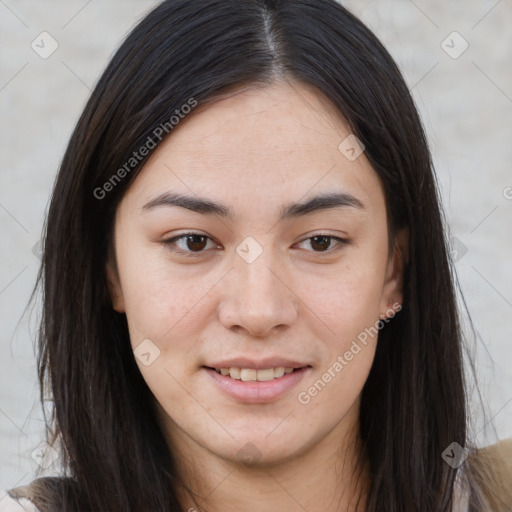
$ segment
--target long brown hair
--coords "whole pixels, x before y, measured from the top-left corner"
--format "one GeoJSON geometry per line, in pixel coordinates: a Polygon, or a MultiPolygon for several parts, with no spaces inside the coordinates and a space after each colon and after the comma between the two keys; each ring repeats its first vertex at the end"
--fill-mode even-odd
{"type": "MultiPolygon", "coordinates": [[[[42,401],[53,406],[48,421],[48,442],[60,441],[62,463],[69,486],[40,485],[37,500],[58,511],[182,511],[175,491],[181,479],[157,421],[151,394],[136,365],[131,348],[125,315],[113,311],[108,291],[105,268],[117,205],[149,156],[129,160],[151,138],[155,147],[172,133],[171,117],[192,99],[201,106],[221,92],[249,83],[270,83],[286,79],[307,83],[331,100],[365,146],[366,155],[384,185],[389,221],[390,240],[401,226],[410,228],[409,257],[404,276],[404,305],[401,313],[380,331],[374,362],[362,394],[359,430],[371,471],[371,484],[367,504],[367,512],[450,511],[453,505],[453,486],[457,471],[440,456],[452,442],[467,447],[467,412],[460,327],[447,242],[433,167],[423,128],[410,93],[396,65],[374,34],[335,0],[168,0],[157,6],[132,31],[111,60],[95,88],[72,135],[56,181],[47,218],[43,260],[38,282],[44,298],[38,357],[42,401]],[[167,128],[159,139],[154,131],[163,126],[167,128]]],[[[462,467],[471,476],[471,457],[462,467]]]]}

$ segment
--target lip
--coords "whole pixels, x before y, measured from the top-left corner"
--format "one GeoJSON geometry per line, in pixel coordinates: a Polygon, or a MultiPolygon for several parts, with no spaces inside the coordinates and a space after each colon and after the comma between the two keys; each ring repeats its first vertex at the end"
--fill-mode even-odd
{"type": "Polygon", "coordinates": [[[308,366],[308,364],[296,361],[275,357],[267,358],[257,361],[242,357],[205,364],[204,366],[217,369],[224,368],[240,368],[255,369],[257,370],[281,367],[290,368],[300,368],[308,366]]]}
{"type": "MultiPolygon", "coordinates": [[[[295,387],[312,368],[308,365],[296,366],[291,365],[287,367],[300,368],[293,372],[276,379],[269,381],[243,381],[219,374],[214,369],[203,366],[202,369],[224,393],[239,402],[250,403],[264,403],[276,401],[292,388],[295,387]]],[[[232,363],[235,361],[229,362],[231,367],[241,367],[232,363]]],[[[255,369],[269,368],[274,366],[261,366],[255,369]]],[[[245,366],[241,365],[242,368],[251,368],[251,366],[245,366]]],[[[215,366],[218,368],[224,368],[229,366],[215,366]]],[[[285,366],[283,363],[276,366],[285,366]]]]}

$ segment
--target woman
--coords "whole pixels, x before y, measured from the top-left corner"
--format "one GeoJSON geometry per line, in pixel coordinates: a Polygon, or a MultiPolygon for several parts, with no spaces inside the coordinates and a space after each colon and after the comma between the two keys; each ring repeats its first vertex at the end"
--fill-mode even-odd
{"type": "Polygon", "coordinates": [[[330,0],[273,1],[269,0],[173,0],[162,3],[133,30],[101,77],[72,136],[57,179],[48,216],[41,280],[45,296],[39,360],[42,401],[52,396],[49,441],[60,446],[63,479],[37,479],[27,488],[10,491],[25,506],[47,511],[195,511],[245,510],[408,511],[505,510],[512,504],[495,452],[474,451],[468,439],[461,333],[434,174],[422,126],[411,97],[397,67],[375,36],[340,4],[330,0]]]}

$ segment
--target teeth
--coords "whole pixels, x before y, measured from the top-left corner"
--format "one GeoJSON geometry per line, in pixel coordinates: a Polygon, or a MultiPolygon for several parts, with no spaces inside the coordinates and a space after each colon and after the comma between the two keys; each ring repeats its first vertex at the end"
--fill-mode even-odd
{"type": "Polygon", "coordinates": [[[254,369],[240,369],[240,379],[243,381],[256,381],[257,377],[258,371],[254,369]]]}
{"type": "Polygon", "coordinates": [[[269,381],[274,379],[275,375],[275,370],[272,368],[268,369],[261,369],[257,371],[257,380],[260,381],[269,381]]]}
{"type": "Polygon", "coordinates": [[[240,368],[229,368],[229,373],[230,377],[235,379],[240,380],[241,378],[240,373],[240,368]]]}
{"type": "Polygon", "coordinates": [[[233,367],[229,368],[224,368],[216,369],[217,372],[224,376],[229,376],[234,379],[245,381],[269,381],[274,379],[283,377],[285,374],[289,374],[293,372],[295,368],[290,368],[280,367],[256,370],[257,369],[242,368],[233,367]]]}
{"type": "Polygon", "coordinates": [[[274,369],[274,378],[278,378],[282,377],[285,373],[285,368],[283,367],[278,367],[274,369]]]}

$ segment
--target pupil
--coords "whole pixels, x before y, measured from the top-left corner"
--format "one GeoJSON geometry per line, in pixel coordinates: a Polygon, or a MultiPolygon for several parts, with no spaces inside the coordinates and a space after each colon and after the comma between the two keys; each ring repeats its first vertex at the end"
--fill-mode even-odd
{"type": "Polygon", "coordinates": [[[189,235],[187,238],[187,248],[194,251],[195,250],[201,250],[204,248],[205,244],[206,237],[202,235],[189,235]],[[198,239],[202,239],[202,244],[201,242],[197,242],[198,239]]]}
{"type": "Polygon", "coordinates": [[[330,237],[326,236],[316,236],[312,238],[312,247],[315,248],[315,244],[320,246],[320,250],[323,250],[329,247],[330,241],[330,237]],[[318,240],[322,241],[318,245],[318,240]]]}

